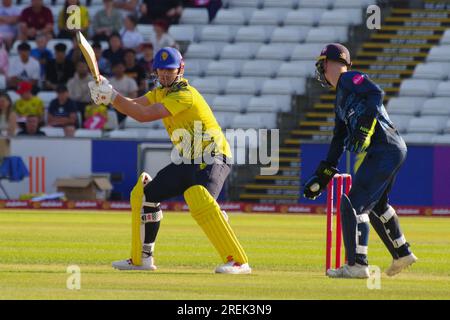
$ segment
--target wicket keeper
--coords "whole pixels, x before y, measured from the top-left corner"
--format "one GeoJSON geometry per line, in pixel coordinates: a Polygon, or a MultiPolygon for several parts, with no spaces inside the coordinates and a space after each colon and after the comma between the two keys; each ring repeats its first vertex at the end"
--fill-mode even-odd
{"type": "Polygon", "coordinates": [[[398,217],[393,207],[389,205],[388,196],[397,174],[406,157],[407,149],[405,142],[390,119],[383,104],[384,93],[380,87],[369,79],[368,75],[357,71],[348,71],[352,64],[348,49],[340,44],[335,43],[325,46],[316,62],[316,78],[323,86],[336,88],[335,111],[335,126],[332,139],[326,159],[320,163],[315,173],[305,184],[304,197],[311,199],[317,198],[338,171],[336,167],[342,154],[345,149],[355,153],[367,152],[364,160],[356,173],[348,196],[343,194],[341,204],[341,217],[343,237],[348,263],[337,269],[328,269],[327,276],[334,278],[369,278],[367,253],[368,249],[369,221],[393,257],[393,262],[386,272],[389,277],[397,274],[417,260],[400,228],[398,217]]]}
{"type": "Polygon", "coordinates": [[[203,230],[219,254],[224,264],[215,269],[215,273],[242,274],[251,273],[246,254],[240,244],[229,224],[226,214],[222,212],[216,200],[231,169],[231,151],[228,143],[210,108],[200,93],[183,78],[184,68],[183,58],[178,50],[170,47],[164,47],[156,53],[153,64],[159,84],[156,88],[140,97],[133,99],[121,96],[103,76],[99,85],[92,81],[89,85],[92,99],[97,104],[112,104],[115,109],[141,122],[147,122],[161,119],[175,147],[180,147],[179,135],[175,133],[180,129],[195,135],[195,128],[200,123],[201,134],[209,133],[209,141],[189,142],[191,149],[189,163],[174,164],[173,162],[158,172],[153,181],[147,173],[142,173],[131,193],[130,200],[134,219],[133,223],[132,258],[114,262],[113,267],[120,270],[156,270],[153,257],[156,238],[163,215],[159,203],[174,196],[183,195],[190,210],[192,216],[203,230]],[[211,157],[210,162],[197,161],[206,151],[211,157]]]}

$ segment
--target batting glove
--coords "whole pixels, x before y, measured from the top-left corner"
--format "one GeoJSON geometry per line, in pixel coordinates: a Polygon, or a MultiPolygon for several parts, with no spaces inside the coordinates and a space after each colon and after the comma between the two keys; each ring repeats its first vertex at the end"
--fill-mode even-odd
{"type": "Polygon", "coordinates": [[[90,91],[91,97],[95,104],[98,105],[102,104],[107,105],[111,104],[114,100],[117,95],[117,92],[112,86],[107,79],[100,75],[100,83],[97,84],[95,81],[90,81],[88,84],[90,91]]]}

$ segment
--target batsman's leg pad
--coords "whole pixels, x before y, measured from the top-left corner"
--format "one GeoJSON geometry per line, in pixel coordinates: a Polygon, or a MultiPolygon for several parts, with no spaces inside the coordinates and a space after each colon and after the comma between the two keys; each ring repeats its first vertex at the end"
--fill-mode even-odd
{"type": "Polygon", "coordinates": [[[230,226],[226,220],[217,202],[203,186],[196,185],[189,188],[184,192],[184,196],[192,216],[203,230],[217,251],[224,262],[232,260],[241,264],[248,263],[247,257],[244,251],[230,226]]]}
{"type": "MultiPolygon", "coordinates": [[[[380,237],[395,260],[399,258],[399,248],[407,244],[406,239],[401,230],[398,217],[393,207],[389,206],[386,211],[382,212],[371,211],[371,222],[380,237]]],[[[401,256],[411,254],[408,248],[403,247],[405,252],[401,256]]]]}
{"type": "Polygon", "coordinates": [[[162,213],[159,207],[159,203],[150,203],[145,201],[144,187],[152,180],[149,174],[144,171],[140,176],[130,195],[130,200],[132,215],[132,250],[131,257],[134,265],[138,266],[142,265],[142,252],[148,252],[150,249],[152,253],[153,251],[154,244],[144,244],[145,236],[145,224],[148,222],[154,222],[162,220],[162,213]]]}
{"type": "Polygon", "coordinates": [[[369,217],[367,213],[362,213],[358,215],[353,207],[351,202],[347,195],[343,193],[341,203],[341,219],[344,243],[347,255],[348,263],[352,266],[356,261],[357,255],[367,256],[368,251],[369,221],[369,217]]]}

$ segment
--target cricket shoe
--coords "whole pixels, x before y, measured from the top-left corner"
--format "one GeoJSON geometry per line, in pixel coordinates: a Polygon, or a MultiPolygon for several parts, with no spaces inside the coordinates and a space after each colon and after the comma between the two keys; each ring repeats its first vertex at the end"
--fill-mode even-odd
{"type": "Polygon", "coordinates": [[[242,264],[238,263],[233,260],[232,260],[228,262],[220,266],[219,266],[215,269],[215,273],[232,274],[250,274],[252,271],[248,264],[249,263],[242,264]]]}
{"type": "Polygon", "coordinates": [[[399,259],[394,259],[390,267],[386,270],[386,274],[391,277],[399,273],[405,268],[411,265],[417,261],[418,259],[412,252],[410,255],[398,258],[399,259]]]}
{"type": "Polygon", "coordinates": [[[138,266],[133,264],[132,259],[127,259],[113,262],[112,265],[113,268],[120,270],[155,270],[158,268],[154,265],[154,261],[153,256],[149,256],[151,257],[142,258],[142,265],[138,266]]]}
{"type": "Polygon", "coordinates": [[[328,269],[326,273],[328,277],[333,278],[357,278],[364,279],[369,278],[370,275],[368,266],[364,265],[356,264],[352,266],[346,264],[341,267],[336,269],[328,269]]]}

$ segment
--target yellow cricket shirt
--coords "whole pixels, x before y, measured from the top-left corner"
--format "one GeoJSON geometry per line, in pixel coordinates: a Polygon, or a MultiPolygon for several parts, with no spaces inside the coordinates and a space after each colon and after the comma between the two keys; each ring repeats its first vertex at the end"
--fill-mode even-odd
{"type": "Polygon", "coordinates": [[[44,104],[42,100],[38,97],[34,95],[31,99],[27,100],[19,99],[15,102],[15,106],[14,107],[15,111],[19,117],[25,117],[31,115],[35,115],[40,117],[44,115],[44,104]]]}
{"type": "Polygon", "coordinates": [[[188,143],[190,146],[190,156],[192,159],[201,157],[206,152],[210,152],[214,151],[215,154],[222,154],[230,158],[232,157],[230,147],[211,109],[200,93],[193,87],[189,85],[187,79],[183,79],[169,88],[158,87],[149,92],[145,95],[151,104],[162,103],[172,115],[162,119],[164,125],[169,135],[171,140],[180,152],[186,157],[185,150],[188,143]],[[191,137],[189,143],[184,140],[187,136],[191,137]]]}

